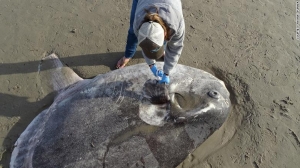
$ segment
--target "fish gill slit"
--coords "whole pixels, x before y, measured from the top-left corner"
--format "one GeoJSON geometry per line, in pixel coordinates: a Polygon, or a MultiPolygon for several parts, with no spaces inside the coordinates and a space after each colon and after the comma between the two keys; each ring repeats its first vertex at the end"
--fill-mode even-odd
{"type": "MultiPolygon", "coordinates": [[[[215,107],[212,103],[208,103],[210,104],[206,107],[202,109],[198,112],[193,115],[197,116],[201,114],[204,113],[205,113],[213,108],[215,108],[215,107]]],[[[195,116],[195,118],[196,118],[196,117],[195,116]]]]}

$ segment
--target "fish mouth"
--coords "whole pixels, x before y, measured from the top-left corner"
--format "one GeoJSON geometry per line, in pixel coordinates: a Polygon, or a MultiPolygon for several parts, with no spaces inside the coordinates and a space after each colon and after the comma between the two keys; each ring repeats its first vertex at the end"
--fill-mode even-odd
{"type": "Polygon", "coordinates": [[[187,112],[200,107],[202,103],[201,96],[199,95],[194,94],[185,92],[177,93],[179,92],[171,94],[170,93],[171,110],[172,112],[183,113],[187,112]]]}
{"type": "Polygon", "coordinates": [[[220,102],[221,101],[219,101],[222,97],[218,91],[214,90],[210,90],[200,95],[189,92],[178,92],[170,94],[170,100],[171,104],[170,113],[174,118],[179,118],[182,120],[187,120],[196,118],[201,115],[208,112],[217,110],[222,108],[216,108],[219,106],[220,102]]]}

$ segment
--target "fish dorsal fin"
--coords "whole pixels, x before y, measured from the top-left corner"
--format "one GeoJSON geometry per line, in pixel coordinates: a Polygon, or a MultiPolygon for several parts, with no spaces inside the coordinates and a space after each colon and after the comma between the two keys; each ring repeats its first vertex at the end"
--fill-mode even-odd
{"type": "Polygon", "coordinates": [[[58,92],[78,82],[79,81],[84,80],[76,74],[72,69],[64,65],[60,60],[55,53],[53,53],[43,58],[40,64],[39,69],[39,77],[42,89],[46,92],[50,93],[53,92],[58,92]]]}

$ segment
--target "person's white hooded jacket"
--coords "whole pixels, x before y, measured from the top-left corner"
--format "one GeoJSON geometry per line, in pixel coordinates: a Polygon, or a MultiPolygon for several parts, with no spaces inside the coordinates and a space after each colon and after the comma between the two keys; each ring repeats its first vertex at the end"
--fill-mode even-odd
{"type": "MultiPolygon", "coordinates": [[[[159,15],[169,27],[173,32],[170,39],[167,43],[165,50],[164,65],[163,69],[164,73],[169,74],[172,69],[174,68],[178,61],[183,49],[183,44],[185,32],[185,25],[182,11],[182,7],[181,0],[139,0],[136,8],[135,17],[133,25],[134,32],[137,37],[138,35],[138,30],[144,20],[146,13],[145,8],[151,12],[156,13],[157,8],[159,15]]],[[[155,60],[150,59],[144,56],[144,57],[148,65],[155,63],[155,60]]]]}

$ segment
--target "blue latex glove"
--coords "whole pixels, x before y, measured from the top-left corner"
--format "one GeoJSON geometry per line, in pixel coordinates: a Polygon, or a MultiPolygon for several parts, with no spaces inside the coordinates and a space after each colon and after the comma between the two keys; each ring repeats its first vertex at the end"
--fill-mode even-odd
{"type": "Polygon", "coordinates": [[[170,82],[169,76],[168,76],[165,74],[163,74],[162,78],[159,82],[159,84],[164,84],[162,83],[169,84],[170,82]]]}
{"type": "Polygon", "coordinates": [[[157,68],[155,64],[153,64],[150,69],[151,69],[151,70],[154,75],[154,76],[159,77],[163,77],[163,71],[161,70],[157,70],[157,68]]]}

